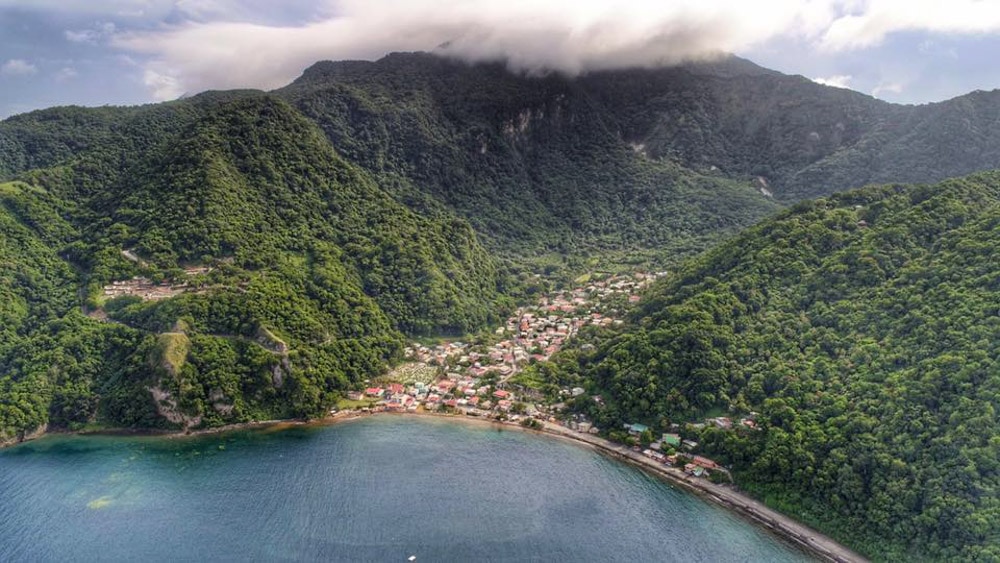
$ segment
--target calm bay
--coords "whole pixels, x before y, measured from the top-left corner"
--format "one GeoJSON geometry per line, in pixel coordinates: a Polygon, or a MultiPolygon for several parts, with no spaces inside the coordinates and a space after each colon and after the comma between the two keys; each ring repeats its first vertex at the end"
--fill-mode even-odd
{"type": "Polygon", "coordinates": [[[721,508],[598,453],[554,439],[527,433],[410,417],[375,417],[339,425],[250,430],[183,438],[87,436],[52,436],[0,452],[0,561],[406,561],[413,555],[417,561],[811,561],[810,557],[721,508]]]}

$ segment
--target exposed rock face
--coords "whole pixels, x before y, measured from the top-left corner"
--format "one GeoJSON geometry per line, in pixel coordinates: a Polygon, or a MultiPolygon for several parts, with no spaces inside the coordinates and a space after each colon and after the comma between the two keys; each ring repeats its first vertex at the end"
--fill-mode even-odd
{"type": "Polygon", "coordinates": [[[173,424],[178,424],[183,426],[184,430],[188,430],[199,425],[202,420],[201,415],[189,416],[180,411],[177,402],[170,393],[157,386],[149,389],[154,399],[158,414],[173,424]]]}
{"type": "Polygon", "coordinates": [[[209,396],[209,399],[212,403],[212,407],[219,413],[225,416],[230,415],[234,409],[234,405],[230,402],[222,391],[217,389],[213,389],[209,396]]]}
{"type": "Polygon", "coordinates": [[[280,389],[282,386],[285,373],[283,366],[288,362],[286,357],[280,365],[275,365],[272,369],[272,382],[275,387],[280,389]]]}
{"type": "Polygon", "coordinates": [[[0,434],[0,448],[7,447],[38,438],[45,434],[48,429],[48,425],[46,424],[33,430],[27,431],[21,431],[12,435],[6,434],[0,434]]]}

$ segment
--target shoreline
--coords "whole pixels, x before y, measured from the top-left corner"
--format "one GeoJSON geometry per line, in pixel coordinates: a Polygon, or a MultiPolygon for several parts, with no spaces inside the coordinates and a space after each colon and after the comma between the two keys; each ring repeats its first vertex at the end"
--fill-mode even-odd
{"type": "Polygon", "coordinates": [[[390,416],[424,418],[533,433],[559,439],[580,447],[585,447],[620,462],[626,463],[738,515],[789,543],[823,560],[838,563],[860,563],[868,560],[844,545],[801,523],[728,486],[714,484],[705,479],[689,476],[679,469],[660,463],[624,446],[594,435],[580,433],[562,426],[544,423],[541,429],[523,427],[516,423],[463,415],[425,412],[407,413],[361,413],[354,411],[342,411],[337,414],[313,421],[295,420],[275,420],[240,423],[209,429],[190,431],[127,431],[110,429],[89,431],[46,432],[35,434],[24,440],[11,443],[0,443],[0,449],[25,443],[49,435],[93,435],[156,436],[172,439],[180,439],[243,430],[305,426],[331,426],[376,417],[390,416]]]}
{"type": "Polygon", "coordinates": [[[856,552],[810,527],[772,509],[752,498],[727,486],[714,484],[704,479],[686,475],[682,470],[664,465],[633,451],[627,447],[590,434],[583,434],[561,426],[545,423],[542,429],[525,428],[515,423],[462,415],[419,412],[415,413],[378,413],[349,415],[317,421],[316,425],[330,425],[378,416],[414,417],[439,419],[474,425],[516,430],[555,438],[596,451],[619,462],[624,462],[738,515],[789,543],[823,560],[839,563],[859,563],[869,561],[856,552]]]}
{"type": "Polygon", "coordinates": [[[753,524],[770,532],[793,545],[823,560],[839,563],[859,563],[869,561],[849,548],[800,522],[768,507],[762,503],[731,487],[712,483],[706,479],[685,474],[681,469],[662,464],[624,446],[599,437],[584,434],[560,427],[547,427],[539,432],[590,447],[618,461],[627,463],[683,489],[687,492],[713,503],[748,520],[753,524]]]}

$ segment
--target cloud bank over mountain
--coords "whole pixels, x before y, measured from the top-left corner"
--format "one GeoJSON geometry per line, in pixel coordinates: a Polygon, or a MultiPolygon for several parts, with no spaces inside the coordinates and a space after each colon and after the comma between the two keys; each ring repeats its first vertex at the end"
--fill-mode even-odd
{"type": "Polygon", "coordinates": [[[114,40],[117,47],[150,56],[148,79],[158,98],[174,97],[183,91],[244,86],[271,88],[285,84],[310,63],[324,59],[376,59],[391,51],[430,50],[469,61],[506,60],[514,70],[577,73],[593,69],[663,65],[737,50],[772,37],[778,30],[813,28],[826,18],[825,7],[803,9],[799,2],[775,1],[763,10],[752,3],[714,0],[665,2],[640,0],[624,3],[602,1],[450,0],[349,0],[326,4],[326,15],[303,24],[279,26],[229,21],[190,22],[161,30],[121,34],[114,40]],[[175,88],[163,88],[163,76],[174,77],[175,88]]]}
{"type": "Polygon", "coordinates": [[[504,60],[515,71],[555,71],[574,74],[600,69],[666,65],[731,52],[785,72],[798,73],[898,101],[918,102],[943,99],[973,89],[1000,85],[1000,71],[992,61],[1000,43],[1000,2],[973,0],[779,0],[752,2],[742,0],[291,0],[0,0],[0,17],[8,41],[0,46],[0,61],[20,61],[3,76],[9,95],[0,104],[0,116],[17,109],[64,101],[102,102],[164,100],[208,89],[280,87],[317,60],[377,59],[392,51],[433,51],[467,61],[504,60]],[[84,96],[78,101],[68,90],[52,88],[71,79],[84,96]],[[35,68],[35,73],[15,73],[18,68],[35,68]]]}
{"type": "Polygon", "coordinates": [[[598,69],[670,64],[730,52],[741,52],[780,37],[804,41],[818,51],[831,52],[867,48],[880,43],[890,34],[918,30],[956,34],[981,34],[1000,30],[1000,3],[963,0],[944,3],[927,0],[837,0],[748,2],[740,0],[632,0],[627,3],[603,0],[354,0],[317,2],[311,20],[290,26],[245,21],[239,2],[220,0],[200,5],[199,18],[151,31],[127,32],[115,36],[116,47],[149,56],[146,81],[158,99],[175,97],[183,92],[215,88],[249,87],[272,88],[289,82],[307,65],[320,59],[374,59],[393,51],[432,50],[469,61],[504,60],[515,70],[577,73],[598,69]]]}

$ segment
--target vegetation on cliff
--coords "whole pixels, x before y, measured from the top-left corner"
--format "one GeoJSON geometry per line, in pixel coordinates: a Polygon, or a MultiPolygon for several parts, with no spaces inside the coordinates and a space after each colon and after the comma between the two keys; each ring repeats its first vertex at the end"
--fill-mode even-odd
{"type": "MultiPolygon", "coordinates": [[[[50,168],[26,171],[0,189],[4,258],[2,315],[0,433],[8,439],[46,424],[73,427],[96,423],[118,426],[206,426],[257,419],[316,415],[335,402],[341,391],[379,373],[400,356],[404,334],[467,333],[494,321],[508,302],[498,291],[504,279],[498,262],[481,247],[468,224],[446,213],[419,214],[390,197],[364,172],[341,159],[318,130],[283,101],[265,95],[248,93],[192,102],[196,108],[174,112],[157,141],[125,143],[113,148],[97,134],[79,145],[87,148],[50,168]],[[145,301],[140,296],[108,297],[104,288],[137,275],[185,289],[170,299],[145,301]],[[105,322],[85,317],[84,310],[108,317],[105,322]]],[[[93,111],[130,123],[154,118],[138,110],[69,110],[54,112],[56,121],[93,111]]],[[[176,110],[154,106],[151,112],[176,110]]]]}
{"type": "Polygon", "coordinates": [[[598,332],[525,378],[587,387],[604,398],[604,407],[584,395],[572,404],[607,428],[637,419],[660,429],[712,413],[758,413],[759,431],[700,431],[701,448],[731,466],[739,484],[877,557],[998,558],[998,397],[1000,393],[997,250],[1000,246],[999,176],[988,173],[931,186],[885,186],[828,196],[872,181],[925,182],[999,166],[1000,94],[979,92],[926,107],[899,106],[765,70],[737,58],[659,69],[598,72],[579,77],[515,75],[499,64],[468,65],[423,54],[395,54],[377,62],[318,63],[293,84],[276,92],[211,92],[170,103],[130,108],[57,108],[10,118],[0,129],[0,443],[48,425],[69,428],[99,425],[180,429],[268,418],[313,416],[400,357],[405,335],[466,334],[490,325],[514,299],[539,287],[533,269],[570,270],[594,260],[673,264],[741,231],[739,236],[686,262],[644,300],[627,331],[598,332]],[[170,291],[156,300],[115,292],[135,278],[170,291]],[[795,206],[758,225],[750,226],[786,205],[795,206]]]}
{"type": "Polygon", "coordinates": [[[930,186],[879,186],[801,204],[691,261],[653,289],[636,312],[633,329],[594,338],[596,349],[570,351],[544,370],[549,377],[569,383],[583,381],[607,403],[604,408],[582,398],[575,407],[591,414],[603,428],[619,428],[623,422],[644,421],[661,429],[724,412],[747,415],[756,411],[757,431],[708,428],[696,433],[703,451],[731,466],[738,483],[780,508],[828,530],[876,558],[997,558],[1000,502],[1000,403],[1000,269],[994,257],[1000,245],[1000,174],[990,173],[930,186]]]}

